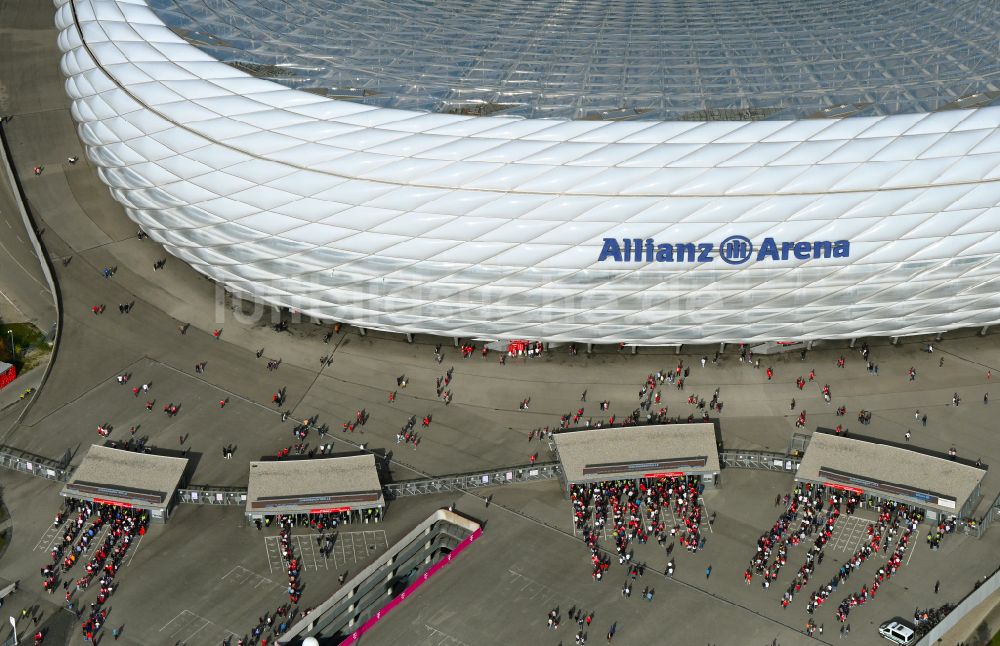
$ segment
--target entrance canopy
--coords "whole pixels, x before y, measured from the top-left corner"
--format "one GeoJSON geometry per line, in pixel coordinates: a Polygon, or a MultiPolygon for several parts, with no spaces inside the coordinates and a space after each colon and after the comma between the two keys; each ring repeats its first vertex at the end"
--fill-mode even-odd
{"type": "Polygon", "coordinates": [[[374,455],[366,454],[313,460],[250,462],[246,513],[255,517],[278,514],[310,514],[342,512],[384,507],[384,501],[374,455]]]}
{"type": "Polygon", "coordinates": [[[92,445],[80,465],[73,471],[72,476],[61,492],[62,496],[89,500],[99,503],[152,510],[154,516],[162,518],[173,500],[188,463],[188,459],[162,456],[92,445]]]}
{"type": "Polygon", "coordinates": [[[579,429],[556,432],[553,436],[565,480],[569,483],[597,482],[606,480],[689,475],[715,476],[720,472],[720,465],[714,425],[710,423],[698,423],[579,429]]]}
{"type": "Polygon", "coordinates": [[[796,475],[796,479],[855,491],[889,499],[948,515],[967,515],[968,510],[980,496],[980,485],[987,471],[961,460],[951,460],[946,456],[913,448],[877,442],[867,438],[845,437],[819,430],[811,438],[796,475]]]}

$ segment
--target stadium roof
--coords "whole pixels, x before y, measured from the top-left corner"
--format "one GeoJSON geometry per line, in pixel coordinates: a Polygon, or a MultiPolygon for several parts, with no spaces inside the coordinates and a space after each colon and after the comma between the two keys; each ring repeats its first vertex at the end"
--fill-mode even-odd
{"type": "Polygon", "coordinates": [[[960,2],[857,0],[831,3],[817,0],[752,1],[621,0],[610,2],[564,3],[559,0],[443,1],[298,0],[231,2],[204,0],[150,0],[150,7],[179,35],[210,54],[245,71],[299,89],[384,107],[467,114],[580,119],[742,120],[883,115],[985,105],[1000,95],[1000,5],[989,0],[960,2]]]}

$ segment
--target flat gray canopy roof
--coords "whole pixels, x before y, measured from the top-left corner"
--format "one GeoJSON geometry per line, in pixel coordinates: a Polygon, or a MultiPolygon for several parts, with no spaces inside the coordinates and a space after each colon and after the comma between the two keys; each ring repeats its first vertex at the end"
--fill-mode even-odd
{"type": "Polygon", "coordinates": [[[166,508],[171,502],[188,463],[188,459],[161,456],[112,448],[93,444],[80,464],[74,471],[70,480],[61,491],[63,496],[109,502],[144,508],[166,508]]]}
{"type": "Polygon", "coordinates": [[[859,488],[869,493],[957,515],[985,476],[986,470],[915,450],[856,438],[818,432],[813,434],[796,475],[797,479],[859,488]]]}
{"type": "Polygon", "coordinates": [[[714,425],[709,423],[617,427],[556,432],[554,438],[565,477],[571,483],[592,482],[625,478],[639,478],[653,474],[676,473],[696,474],[719,473],[720,467],[714,425]]]}
{"type": "Polygon", "coordinates": [[[383,507],[384,501],[374,456],[368,454],[312,460],[251,462],[246,509],[248,513],[259,514],[321,513],[327,511],[383,507]]]}

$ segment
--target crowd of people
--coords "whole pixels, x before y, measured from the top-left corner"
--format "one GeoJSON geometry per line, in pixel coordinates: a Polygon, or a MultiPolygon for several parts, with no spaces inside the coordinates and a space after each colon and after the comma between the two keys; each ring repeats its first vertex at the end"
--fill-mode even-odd
{"type": "Polygon", "coordinates": [[[782,598],[782,606],[787,607],[795,593],[806,583],[816,564],[822,561],[824,546],[832,534],[834,525],[839,515],[842,502],[846,504],[847,513],[853,513],[857,499],[849,494],[844,501],[839,494],[831,494],[827,510],[824,514],[824,499],[827,494],[827,488],[809,483],[799,483],[791,494],[776,497],[775,507],[784,505],[784,510],[769,530],[760,536],[757,542],[756,551],[743,575],[748,586],[754,575],[763,576],[762,588],[766,590],[777,577],[781,569],[786,563],[789,548],[807,540],[815,533],[820,532],[807,553],[806,562],[797,572],[795,580],[786,591],[782,598]]]}
{"type": "MultiPolygon", "coordinates": [[[[671,539],[666,554],[671,555],[675,540],[692,554],[704,548],[706,540],[701,530],[703,509],[700,499],[702,488],[700,477],[664,476],[634,480],[620,480],[572,485],[570,492],[575,527],[580,532],[591,553],[592,576],[596,582],[602,580],[610,565],[611,558],[600,544],[602,534],[611,537],[620,564],[628,564],[630,570],[641,571],[643,566],[633,561],[635,543],[644,544],[654,537],[661,546],[671,539]],[[665,510],[672,510],[675,521],[668,526],[661,513],[665,510]]],[[[671,557],[669,571],[673,570],[671,557]]]]}
{"type": "MultiPolygon", "coordinates": [[[[923,516],[921,511],[893,501],[884,501],[880,504],[878,518],[876,522],[868,526],[868,538],[838,574],[840,582],[844,584],[849,574],[861,567],[865,559],[880,552],[887,553],[894,537],[898,536],[895,546],[886,563],[878,568],[869,585],[862,585],[860,590],[845,597],[838,606],[835,616],[841,623],[845,623],[852,608],[862,605],[875,596],[880,586],[891,578],[903,565],[903,559],[911,538],[923,516]]],[[[824,588],[820,593],[832,594],[832,580],[829,588],[824,588]]]]}
{"type": "MultiPolygon", "coordinates": [[[[66,607],[82,619],[81,632],[84,641],[97,641],[99,633],[107,622],[108,610],[105,606],[117,587],[114,580],[131,546],[147,529],[149,521],[148,512],[117,506],[70,499],[56,515],[53,525],[62,527],[62,539],[56,543],[50,554],[51,562],[41,568],[42,587],[50,596],[61,586],[64,591],[66,607]],[[86,606],[80,598],[95,580],[99,587],[96,599],[86,606]],[[85,560],[86,573],[74,581],[72,573],[77,563],[85,560]]],[[[115,629],[116,640],[121,629],[115,629]]]]}
{"type": "MultiPolygon", "coordinates": [[[[862,502],[860,494],[850,489],[837,489],[805,483],[797,485],[793,492],[776,498],[775,505],[785,507],[771,528],[758,539],[755,553],[742,576],[748,586],[756,575],[762,576],[762,589],[768,589],[786,563],[789,550],[797,544],[811,541],[803,562],[783,593],[779,604],[786,609],[796,595],[809,581],[815,570],[823,561],[826,547],[832,538],[842,511],[851,516],[862,502]]],[[[923,516],[922,511],[894,501],[882,500],[877,505],[877,518],[867,525],[865,538],[852,555],[837,570],[831,579],[810,594],[805,610],[811,615],[821,606],[868,561],[881,554],[885,560],[873,573],[871,581],[847,596],[838,604],[835,616],[841,624],[841,636],[846,633],[846,622],[851,609],[864,604],[875,596],[878,590],[903,566],[905,553],[923,516]]],[[[957,525],[954,520],[944,520],[928,536],[928,544],[932,549],[939,543],[943,535],[954,531],[957,525]]],[[[815,633],[818,625],[810,619],[806,629],[807,634],[815,633]]],[[[874,506],[874,499],[868,499],[869,506],[874,506]]]]}

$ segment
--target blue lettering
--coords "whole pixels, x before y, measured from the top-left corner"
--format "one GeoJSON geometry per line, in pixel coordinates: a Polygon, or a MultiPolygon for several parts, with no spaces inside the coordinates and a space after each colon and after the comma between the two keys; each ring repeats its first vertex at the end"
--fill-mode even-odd
{"type": "Polygon", "coordinates": [[[714,246],[710,243],[698,243],[698,250],[699,251],[698,260],[700,262],[711,262],[713,259],[710,254],[714,246]]]}
{"type": "Polygon", "coordinates": [[[610,257],[613,258],[614,262],[622,262],[622,256],[621,249],[616,239],[612,238],[605,238],[603,247],[598,259],[599,263],[606,260],[610,257]]]}
{"type": "MultiPolygon", "coordinates": [[[[716,259],[712,252],[717,248],[711,243],[656,243],[655,239],[605,238],[597,261],[632,262],[696,262],[703,263],[712,262],[716,259]]],[[[823,240],[818,241],[778,242],[772,237],[763,239],[756,251],[755,257],[757,261],[770,260],[774,261],[794,259],[799,260],[826,258],[845,258],[850,256],[850,242],[846,240],[829,241],[823,240]]],[[[741,236],[730,236],[718,250],[719,258],[732,265],[741,264],[753,257],[754,244],[741,236]]]]}
{"type": "Polygon", "coordinates": [[[696,248],[694,243],[683,243],[675,245],[676,259],[679,262],[694,262],[696,257],[696,248]]]}
{"type": "Polygon", "coordinates": [[[674,258],[672,245],[665,243],[657,245],[656,258],[656,262],[673,262],[674,258]]]}
{"type": "Polygon", "coordinates": [[[757,256],[757,262],[765,259],[778,260],[779,258],[778,249],[776,243],[773,238],[767,237],[761,244],[757,256]]]}

